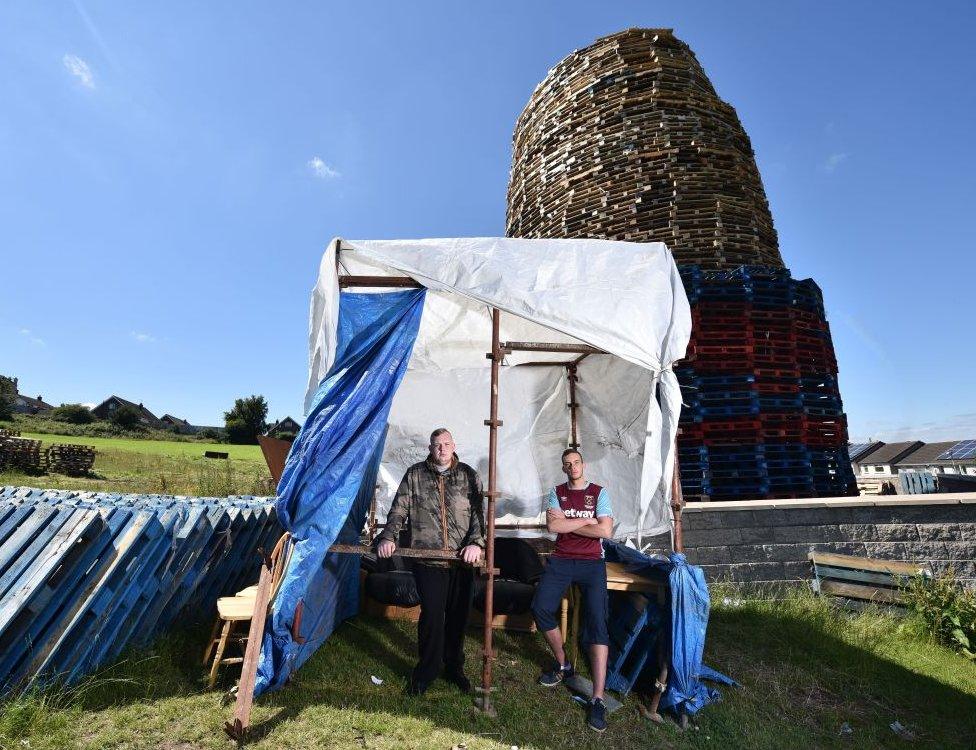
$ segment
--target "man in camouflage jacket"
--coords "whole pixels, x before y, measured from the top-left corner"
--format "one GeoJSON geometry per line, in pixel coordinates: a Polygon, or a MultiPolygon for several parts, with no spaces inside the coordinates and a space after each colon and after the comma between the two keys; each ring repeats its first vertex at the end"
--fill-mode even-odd
{"type": "Polygon", "coordinates": [[[428,459],[410,467],[404,475],[388,514],[385,529],[378,537],[377,554],[382,558],[393,556],[401,529],[407,524],[409,532],[409,546],[416,549],[447,549],[455,551],[466,566],[446,561],[418,560],[413,569],[420,601],[421,611],[418,627],[419,661],[409,677],[408,692],[420,696],[441,673],[464,692],[470,692],[470,682],[464,674],[463,638],[472,596],[473,572],[471,566],[480,561],[485,544],[485,530],[482,501],[482,484],[476,470],[458,460],[452,435],[445,428],[432,432],[428,459]]]}

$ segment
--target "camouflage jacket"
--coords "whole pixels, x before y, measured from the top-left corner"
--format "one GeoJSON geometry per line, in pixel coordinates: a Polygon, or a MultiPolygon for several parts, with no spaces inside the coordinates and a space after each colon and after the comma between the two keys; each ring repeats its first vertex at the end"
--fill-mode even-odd
{"type": "Polygon", "coordinates": [[[474,469],[458,460],[456,453],[446,474],[439,474],[431,458],[410,467],[405,474],[398,489],[387,517],[385,528],[376,541],[397,541],[398,535],[406,522],[409,529],[409,540],[401,540],[403,545],[415,548],[459,550],[470,544],[485,548],[485,527],[484,523],[481,479],[474,469]]]}

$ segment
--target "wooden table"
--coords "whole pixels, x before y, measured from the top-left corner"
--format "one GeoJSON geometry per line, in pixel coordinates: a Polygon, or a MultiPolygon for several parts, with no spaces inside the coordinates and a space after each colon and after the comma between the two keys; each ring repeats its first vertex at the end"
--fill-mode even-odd
{"type": "MultiPolygon", "coordinates": [[[[666,606],[668,599],[668,587],[666,582],[645,577],[628,571],[623,563],[606,562],[608,591],[625,591],[645,593],[654,597],[660,605],[666,606]]],[[[581,604],[578,590],[574,584],[562,599],[561,608],[560,629],[567,658],[575,663],[578,656],[577,650],[581,604]]]]}

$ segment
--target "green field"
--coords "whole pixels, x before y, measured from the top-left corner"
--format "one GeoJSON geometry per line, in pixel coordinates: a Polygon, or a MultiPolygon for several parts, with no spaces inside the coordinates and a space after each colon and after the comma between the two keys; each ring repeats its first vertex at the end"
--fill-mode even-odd
{"type": "Polygon", "coordinates": [[[39,486],[48,489],[74,489],[96,491],[213,496],[223,496],[235,494],[262,495],[274,494],[269,472],[259,446],[121,438],[99,438],[23,432],[21,437],[42,440],[42,448],[55,443],[68,443],[94,446],[97,452],[93,473],[88,477],[71,477],[53,473],[39,476],[13,471],[0,472],[0,485],[39,486]],[[230,459],[205,459],[203,453],[208,450],[227,452],[230,459]]]}
{"type": "Polygon", "coordinates": [[[34,433],[23,432],[20,437],[40,440],[46,444],[59,443],[90,445],[101,451],[121,451],[152,455],[199,458],[207,451],[219,451],[229,453],[230,458],[263,463],[263,458],[260,447],[256,445],[234,445],[219,443],[184,442],[157,440],[147,440],[135,438],[105,438],[34,433]]]}
{"type": "MultiPolygon", "coordinates": [[[[705,654],[705,663],[738,679],[741,688],[722,688],[723,701],[704,710],[693,727],[682,733],[673,721],[657,727],[639,715],[633,694],[611,718],[608,732],[599,737],[585,727],[583,709],[561,688],[547,690],[534,684],[546,657],[541,636],[501,633],[496,640],[495,672],[497,719],[476,713],[468,697],[438,680],[423,699],[403,695],[404,679],[415,658],[415,626],[361,616],[345,623],[310,660],[287,688],[258,700],[253,713],[254,733],[246,746],[257,749],[326,747],[353,750],[449,749],[464,742],[469,750],[520,750],[667,748],[769,749],[844,748],[973,748],[976,738],[976,665],[922,636],[917,623],[873,610],[853,615],[809,594],[778,601],[715,602],[705,654]],[[898,720],[915,738],[899,738],[889,727],[898,720]],[[385,680],[379,687],[370,681],[371,674],[385,680]]],[[[208,629],[204,623],[163,639],[151,652],[134,653],[73,692],[35,693],[0,705],[0,748],[162,748],[186,750],[232,748],[221,729],[233,707],[221,704],[221,692],[204,690],[205,669],[198,661],[208,629]]],[[[470,676],[478,675],[480,638],[473,628],[466,643],[470,676]]],[[[226,667],[220,688],[233,685],[238,667],[226,667]]]]}

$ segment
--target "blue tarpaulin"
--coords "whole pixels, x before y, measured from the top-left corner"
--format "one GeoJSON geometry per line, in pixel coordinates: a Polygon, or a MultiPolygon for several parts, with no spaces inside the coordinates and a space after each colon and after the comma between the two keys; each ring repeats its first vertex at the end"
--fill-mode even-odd
{"type": "Polygon", "coordinates": [[[404,375],[420,323],[425,295],[424,289],[381,294],[341,293],[335,362],[320,384],[304,425],[291,448],[278,489],[277,514],[282,526],[293,535],[294,550],[266,627],[256,681],[255,695],[282,687],[290,675],[298,669],[330,635],[339,622],[357,613],[359,555],[327,553],[333,542],[357,542],[368,508],[383,447],[391,401],[404,375]],[[291,628],[300,602],[303,606],[299,642],[293,639],[291,628]]]}
{"type": "Polygon", "coordinates": [[[704,684],[703,679],[730,685],[737,685],[734,680],[713,670],[702,663],[710,603],[708,588],[701,568],[687,564],[684,554],[672,553],[666,558],[648,556],[618,543],[605,542],[606,560],[625,564],[628,571],[646,575],[653,578],[667,577],[671,600],[670,622],[671,628],[671,646],[667,688],[660,702],[660,709],[671,709],[677,713],[694,714],[710,703],[721,700],[717,690],[704,684]]]}

